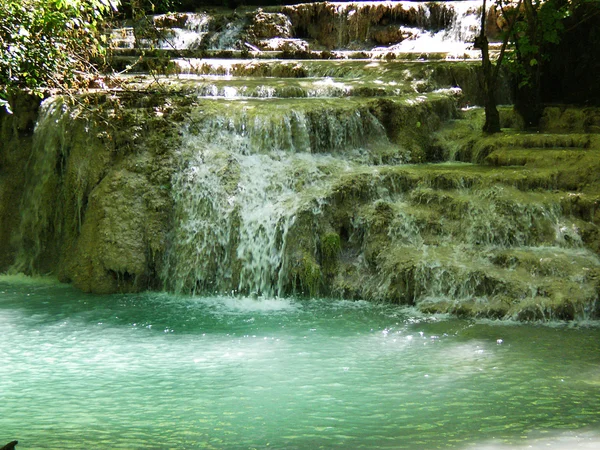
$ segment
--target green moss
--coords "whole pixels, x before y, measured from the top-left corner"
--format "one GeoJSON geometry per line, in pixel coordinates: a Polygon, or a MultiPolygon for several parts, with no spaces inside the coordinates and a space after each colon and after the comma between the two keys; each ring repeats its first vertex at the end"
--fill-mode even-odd
{"type": "Polygon", "coordinates": [[[329,231],[329,232],[322,234],[319,240],[319,246],[321,258],[321,266],[324,277],[329,278],[333,277],[336,272],[339,262],[339,257],[341,250],[341,240],[339,234],[333,231],[329,231]]]}
{"type": "Polygon", "coordinates": [[[313,256],[307,253],[304,253],[295,260],[291,274],[295,288],[294,291],[308,297],[315,297],[319,295],[322,278],[321,268],[313,256]]]}
{"type": "Polygon", "coordinates": [[[432,133],[440,128],[442,123],[447,120],[457,116],[456,106],[458,99],[458,91],[448,90],[444,92],[431,93],[421,96],[408,98],[401,101],[389,99],[379,99],[371,105],[371,112],[384,126],[389,140],[398,145],[407,153],[407,160],[414,163],[426,162],[429,157],[432,133]]]}
{"type": "Polygon", "coordinates": [[[583,108],[574,108],[565,106],[549,107],[545,108],[540,123],[540,129],[545,132],[558,133],[596,133],[600,132],[600,108],[595,107],[583,108]]]}
{"type": "Polygon", "coordinates": [[[480,318],[503,319],[507,319],[510,309],[510,300],[502,296],[495,296],[489,300],[485,299],[473,299],[454,301],[456,300],[447,300],[429,301],[423,302],[418,305],[418,309],[424,313],[433,314],[451,314],[463,318],[480,318]]]}

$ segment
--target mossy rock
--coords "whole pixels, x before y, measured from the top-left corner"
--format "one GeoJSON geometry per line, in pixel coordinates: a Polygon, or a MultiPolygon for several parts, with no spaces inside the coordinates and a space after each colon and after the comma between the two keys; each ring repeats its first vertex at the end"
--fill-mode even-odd
{"type": "Polygon", "coordinates": [[[322,281],[322,275],[321,268],[314,257],[306,253],[294,257],[290,265],[289,276],[294,293],[311,298],[316,297],[320,294],[322,281]]]}
{"type": "Polygon", "coordinates": [[[339,262],[339,258],[341,251],[341,239],[339,234],[333,231],[329,231],[321,235],[319,241],[319,246],[321,266],[324,277],[329,278],[335,275],[339,262]]]}

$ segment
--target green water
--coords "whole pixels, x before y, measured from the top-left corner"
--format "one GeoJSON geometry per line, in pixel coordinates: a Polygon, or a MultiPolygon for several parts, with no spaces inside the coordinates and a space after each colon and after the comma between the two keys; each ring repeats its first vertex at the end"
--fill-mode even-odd
{"type": "Polygon", "coordinates": [[[158,293],[103,296],[82,294],[67,286],[5,277],[0,280],[0,444],[19,439],[19,448],[227,449],[266,448],[304,449],[323,448],[463,449],[538,446],[542,448],[597,448],[600,440],[600,328],[595,324],[518,325],[427,317],[405,309],[359,302],[315,300],[181,297],[158,293]]]}

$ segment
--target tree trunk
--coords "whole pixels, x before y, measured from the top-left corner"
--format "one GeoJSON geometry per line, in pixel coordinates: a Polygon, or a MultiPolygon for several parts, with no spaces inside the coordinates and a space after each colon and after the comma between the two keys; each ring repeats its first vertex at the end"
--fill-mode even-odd
{"type": "Polygon", "coordinates": [[[526,128],[538,128],[543,111],[539,81],[535,81],[530,84],[518,88],[515,97],[515,110],[522,116],[526,128]]]}
{"type": "Polygon", "coordinates": [[[18,441],[14,440],[16,441],[13,441],[0,448],[0,450],[15,450],[15,447],[18,443],[18,441]]]}
{"type": "Polygon", "coordinates": [[[501,131],[500,120],[500,116],[497,107],[494,92],[487,92],[487,96],[485,106],[485,123],[483,128],[483,132],[492,134],[494,133],[498,133],[501,131]]]}
{"type": "Polygon", "coordinates": [[[515,98],[515,109],[523,117],[526,128],[533,128],[538,127],[543,110],[541,98],[541,73],[543,37],[538,27],[539,23],[538,14],[539,5],[531,0],[523,0],[525,18],[527,25],[527,36],[531,45],[538,48],[537,52],[531,52],[525,53],[521,51],[517,51],[517,56],[521,65],[524,69],[526,74],[525,77],[526,84],[517,88],[515,98]]]}
{"type": "Polygon", "coordinates": [[[500,116],[497,107],[495,93],[497,76],[493,66],[490,60],[489,49],[489,42],[487,38],[485,29],[486,7],[486,0],[483,1],[480,35],[475,40],[475,48],[479,48],[482,53],[482,66],[483,78],[482,87],[484,98],[485,115],[486,119],[484,124],[483,131],[487,133],[497,133],[501,131],[500,124],[500,116]]]}
{"type": "Polygon", "coordinates": [[[483,89],[484,98],[485,120],[483,131],[491,134],[501,132],[500,121],[500,116],[498,111],[495,93],[496,87],[496,79],[493,67],[489,57],[488,39],[485,35],[478,39],[476,45],[480,46],[482,53],[483,89]]]}
{"type": "Polygon", "coordinates": [[[505,32],[499,55],[495,65],[492,64],[489,53],[489,43],[486,34],[485,24],[486,22],[486,0],[483,0],[480,33],[476,38],[474,47],[480,49],[482,53],[482,67],[483,77],[482,88],[484,96],[484,103],[486,119],[483,129],[485,133],[497,133],[501,131],[499,114],[495,95],[500,68],[504,57],[507,46],[515,25],[522,0],[518,0],[513,13],[509,15],[503,8],[502,10],[503,16],[509,22],[508,30],[505,32]]]}

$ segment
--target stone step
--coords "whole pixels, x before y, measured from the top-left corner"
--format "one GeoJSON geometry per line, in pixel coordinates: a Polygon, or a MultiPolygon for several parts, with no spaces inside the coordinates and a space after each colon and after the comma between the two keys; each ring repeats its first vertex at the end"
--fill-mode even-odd
{"type": "Polygon", "coordinates": [[[288,59],[270,58],[266,59],[254,58],[233,58],[231,54],[224,58],[179,58],[173,59],[153,57],[117,57],[115,69],[126,69],[130,65],[129,73],[141,73],[153,70],[168,74],[182,74],[268,77],[289,78],[322,77],[377,79],[389,81],[414,80],[425,80],[435,77],[445,77],[447,84],[455,79],[475,74],[481,65],[477,62],[461,61],[401,61],[373,60],[366,58],[336,60],[288,59]]]}
{"type": "Polygon", "coordinates": [[[402,51],[390,49],[360,50],[305,50],[301,49],[281,50],[257,50],[250,47],[243,50],[228,49],[222,50],[192,49],[157,48],[150,47],[144,48],[123,48],[117,47],[110,50],[111,55],[109,60],[116,62],[131,58],[155,58],[178,59],[220,58],[243,59],[249,58],[256,59],[310,59],[341,60],[356,59],[412,61],[480,61],[480,53],[476,51],[468,51],[457,53],[438,51],[402,51]]]}
{"type": "Polygon", "coordinates": [[[240,98],[303,98],[326,97],[395,97],[420,94],[456,87],[458,81],[466,101],[475,90],[471,88],[477,84],[477,66],[467,63],[460,65],[387,62],[359,61],[294,61],[216,60],[195,60],[195,71],[201,74],[181,74],[176,76],[122,75],[117,78],[123,89],[146,89],[156,84],[171,92],[184,91],[198,96],[240,98]]]}
{"type": "MultiPolygon", "coordinates": [[[[462,99],[465,104],[478,104],[482,101],[479,86],[479,64],[475,62],[449,62],[445,61],[419,62],[358,60],[286,60],[232,59],[183,59],[168,61],[160,59],[146,59],[136,60],[126,59],[130,67],[117,67],[127,71],[117,78],[125,89],[128,85],[142,88],[145,83],[157,83],[175,89],[179,82],[183,88],[193,91],[195,86],[204,90],[205,95],[262,97],[363,96],[395,96],[413,93],[425,93],[443,89],[459,87],[462,91],[462,99]],[[152,70],[152,75],[143,75],[152,70]]],[[[504,78],[496,97],[505,102],[510,102],[510,89],[504,78]]]]}
{"type": "MultiPolygon", "coordinates": [[[[157,79],[163,88],[173,91],[185,92],[200,97],[217,97],[231,99],[269,98],[333,98],[356,97],[396,97],[419,93],[422,88],[422,84],[408,81],[389,83],[338,78],[275,78],[237,77],[230,79],[225,77],[188,75],[182,75],[178,77],[161,77],[157,79]]],[[[146,76],[122,77],[128,88],[145,89],[156,83],[157,78],[146,76]]]]}
{"type": "Polygon", "coordinates": [[[319,273],[330,281],[332,294],[350,298],[394,301],[416,305],[422,311],[525,320],[569,319],[582,315],[596,302],[600,269],[600,260],[584,246],[580,222],[562,207],[564,192],[531,192],[532,186],[510,186],[519,180],[531,182],[529,171],[500,168],[493,171],[481,166],[460,164],[433,164],[425,166],[381,166],[376,168],[351,170],[339,176],[326,195],[323,190],[314,191],[318,198],[297,215],[298,219],[287,237],[293,243],[309,230],[325,230],[317,249],[293,250],[304,257],[297,262],[301,272],[319,273]],[[328,242],[338,242],[334,262],[329,250],[321,248],[328,242]],[[316,256],[308,263],[306,254],[316,256]]]}

